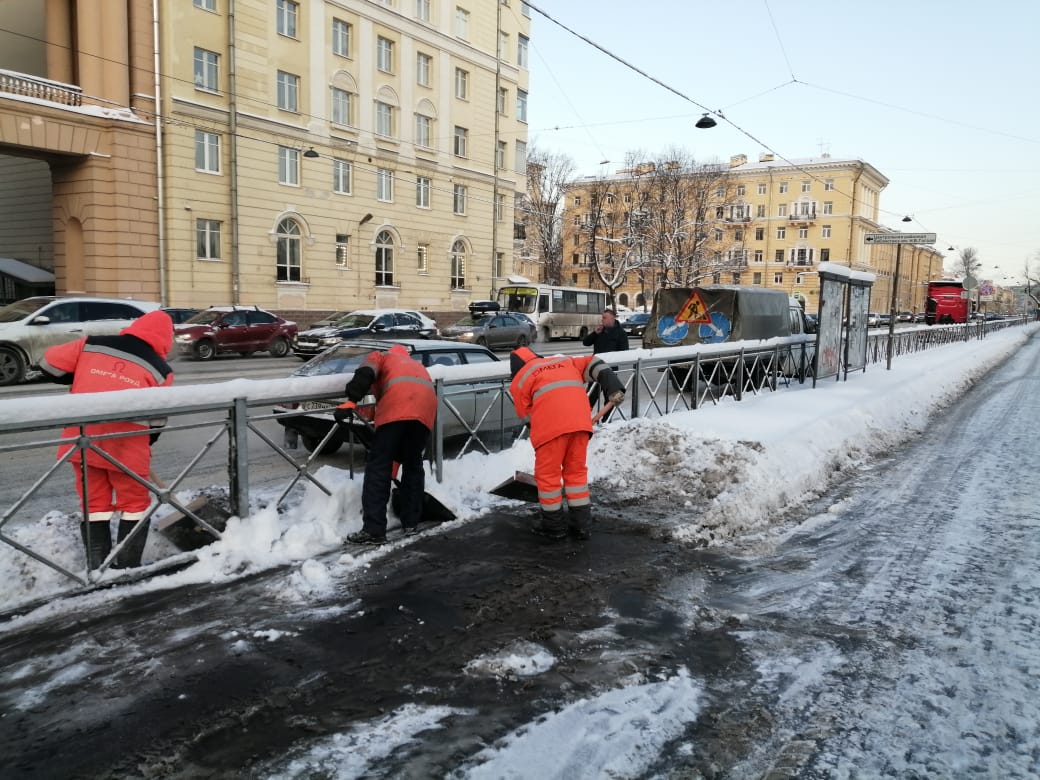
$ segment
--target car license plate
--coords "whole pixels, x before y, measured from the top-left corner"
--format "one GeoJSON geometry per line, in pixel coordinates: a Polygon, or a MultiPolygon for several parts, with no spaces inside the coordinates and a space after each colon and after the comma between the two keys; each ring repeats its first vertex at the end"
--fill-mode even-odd
{"type": "Polygon", "coordinates": [[[336,404],[322,401],[307,401],[302,404],[302,410],[313,411],[319,410],[323,411],[335,408],[336,404]]]}

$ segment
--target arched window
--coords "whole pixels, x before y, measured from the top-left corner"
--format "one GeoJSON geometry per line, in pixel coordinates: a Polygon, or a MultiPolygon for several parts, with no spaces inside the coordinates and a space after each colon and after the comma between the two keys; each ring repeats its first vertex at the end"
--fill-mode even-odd
{"type": "Polygon", "coordinates": [[[376,237],[375,244],[375,286],[393,286],[393,252],[394,246],[392,233],[383,229],[376,237]]]}
{"type": "Polygon", "coordinates": [[[645,309],[645,297],[643,293],[636,293],[636,305],[637,307],[645,309]]]}
{"type": "Polygon", "coordinates": [[[287,218],[279,222],[277,229],[277,281],[301,282],[301,230],[299,224],[291,218],[287,218]]]}
{"type": "Polygon", "coordinates": [[[466,285],[465,275],[466,257],[466,245],[460,238],[453,243],[450,255],[450,286],[452,290],[465,289],[466,285]]]}
{"type": "Polygon", "coordinates": [[[622,306],[628,306],[629,299],[627,293],[621,293],[618,299],[618,304],[622,306]]]}

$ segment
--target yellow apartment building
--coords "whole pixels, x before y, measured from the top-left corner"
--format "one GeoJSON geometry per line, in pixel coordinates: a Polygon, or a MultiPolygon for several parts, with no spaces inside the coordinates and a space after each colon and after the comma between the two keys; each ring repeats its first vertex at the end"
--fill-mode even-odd
{"type": "Polygon", "coordinates": [[[0,207],[0,255],[52,273],[56,292],[132,296],[184,307],[239,303],[290,311],[392,306],[443,311],[460,309],[472,297],[484,297],[513,267],[513,200],[525,191],[530,10],[519,0],[234,0],[24,0],[0,5],[0,207]]]}
{"type": "Polygon", "coordinates": [[[197,307],[222,303],[255,304],[279,310],[323,310],[397,306],[432,311],[462,310],[469,299],[487,296],[499,277],[511,274],[514,199],[525,190],[527,125],[529,10],[517,0],[419,0],[349,1],[237,0],[233,19],[224,0],[166,0],[161,48],[168,78],[162,99],[167,282],[170,304],[197,307]]]}
{"type": "MultiPolygon", "coordinates": [[[[741,153],[726,163],[693,166],[685,177],[678,163],[646,162],[607,177],[583,178],[568,188],[563,217],[563,245],[562,284],[603,288],[593,259],[610,265],[611,253],[640,267],[629,272],[617,292],[617,303],[635,308],[650,304],[659,286],[706,283],[741,284],[781,289],[802,300],[808,313],[818,311],[819,291],[818,263],[831,262],[878,274],[870,307],[887,311],[894,271],[894,245],[865,244],[864,234],[886,230],[879,224],[879,198],[889,180],[864,160],[820,157],[787,161],[763,153],[755,163],[741,153]],[[691,182],[684,199],[674,194],[684,178],[691,182]],[[678,165],[674,177],[666,169],[678,165]]],[[[942,269],[942,257],[931,248],[903,246],[900,268],[900,300],[908,308],[923,309],[922,282],[942,269]]]]}

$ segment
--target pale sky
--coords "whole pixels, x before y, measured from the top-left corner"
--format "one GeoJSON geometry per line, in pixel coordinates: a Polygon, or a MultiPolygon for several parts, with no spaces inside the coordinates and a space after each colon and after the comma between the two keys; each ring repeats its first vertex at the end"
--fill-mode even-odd
{"type": "Polygon", "coordinates": [[[995,0],[986,4],[961,0],[838,0],[827,4],[805,0],[646,0],[636,3],[613,0],[535,0],[531,15],[529,130],[534,145],[571,155],[582,175],[614,172],[629,151],[642,150],[653,156],[677,145],[699,161],[726,160],[739,153],[754,161],[766,147],[789,159],[816,157],[823,151],[835,158],[861,158],[891,180],[880,200],[882,225],[903,232],[935,232],[936,248],[952,259],[948,246],[978,248],[983,277],[1010,283],[1009,275],[1021,278],[1027,259],[1040,251],[1035,215],[1040,208],[1040,108],[1037,103],[1040,68],[1040,4],[1031,0],[995,0]],[[722,113],[747,134],[722,121],[710,131],[692,127],[704,110],[630,69],[543,16],[536,8],[695,102],[722,113]]]}

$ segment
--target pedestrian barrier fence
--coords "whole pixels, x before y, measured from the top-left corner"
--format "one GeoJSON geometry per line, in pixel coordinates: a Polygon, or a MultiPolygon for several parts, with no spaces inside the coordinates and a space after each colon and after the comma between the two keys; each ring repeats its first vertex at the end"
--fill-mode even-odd
{"type": "MultiPolygon", "coordinates": [[[[301,453],[275,420],[280,416],[312,413],[314,405],[329,407],[342,396],[346,374],[257,381],[240,379],[213,384],[62,396],[60,403],[49,403],[56,396],[0,401],[0,459],[11,465],[18,461],[44,464],[31,479],[5,479],[0,488],[0,541],[60,573],[79,586],[94,588],[119,551],[115,548],[99,570],[75,572],[16,533],[18,522],[39,519],[43,510],[73,506],[70,469],[63,468],[75,452],[93,451],[148,489],[155,499],[147,519],[177,512],[217,539],[222,529],[194,508],[190,498],[206,491],[225,497],[231,515],[246,516],[274,498],[279,511],[307,482],[330,496],[333,490],[317,475],[317,466],[334,462],[320,452],[335,432],[335,428],[308,454],[301,453]],[[121,420],[146,422],[154,417],[168,418],[161,437],[195,453],[172,474],[139,476],[96,446],[101,440],[150,433],[87,434],[89,424],[121,420]],[[262,463],[265,471],[280,474],[275,483],[265,477],[262,490],[251,491],[250,466],[262,463]],[[63,443],[76,445],[59,460],[53,459],[56,448],[63,443]],[[70,426],[77,431],[72,438],[63,437],[63,429],[70,426]]],[[[762,342],[674,347],[601,354],[626,386],[626,401],[610,412],[609,419],[656,417],[777,391],[812,380],[814,337],[792,336],[762,342]]],[[[510,395],[508,361],[490,364],[430,368],[440,405],[428,453],[433,474],[439,482],[443,477],[444,461],[474,451],[489,453],[510,447],[527,430],[515,416],[510,395]],[[475,393],[482,397],[476,417],[462,410],[475,393]],[[447,439],[444,433],[448,421],[460,423],[464,434],[447,439]]],[[[894,333],[893,355],[900,356],[967,338],[981,338],[994,329],[1025,323],[1024,318],[973,324],[900,330],[894,333]]],[[[869,334],[867,365],[883,363],[887,357],[888,333],[869,334]]]]}

